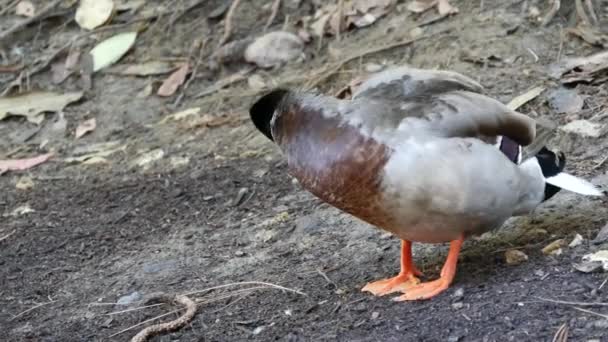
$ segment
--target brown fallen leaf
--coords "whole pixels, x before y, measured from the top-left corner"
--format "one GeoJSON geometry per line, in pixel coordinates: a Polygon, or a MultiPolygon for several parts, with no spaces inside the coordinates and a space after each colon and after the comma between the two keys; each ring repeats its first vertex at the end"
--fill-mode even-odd
{"type": "Polygon", "coordinates": [[[83,136],[87,133],[93,131],[96,127],[96,120],[97,119],[93,118],[83,122],[78,125],[75,131],[75,138],[78,139],[83,136]]]}
{"type": "Polygon", "coordinates": [[[0,160],[0,175],[8,171],[23,171],[32,168],[49,160],[53,155],[52,153],[45,154],[30,158],[4,160],[0,160]]]}
{"type": "Polygon", "coordinates": [[[552,242],[546,246],[542,249],[543,254],[548,255],[560,254],[561,250],[561,248],[567,245],[567,242],[563,239],[559,239],[552,242]]]}
{"type": "Polygon", "coordinates": [[[518,250],[512,249],[514,250],[509,250],[505,252],[505,259],[507,264],[510,265],[517,265],[522,263],[528,260],[528,256],[523,252],[518,250]]]}
{"type": "Polygon", "coordinates": [[[30,1],[25,0],[21,0],[17,5],[15,9],[15,14],[21,16],[29,17],[30,18],[34,16],[35,14],[35,8],[34,4],[30,1]]]}
{"type": "Polygon", "coordinates": [[[178,69],[169,76],[163,83],[158,90],[157,93],[158,96],[167,97],[173,95],[181,85],[185,82],[187,74],[189,73],[189,64],[185,63],[178,69]]]}

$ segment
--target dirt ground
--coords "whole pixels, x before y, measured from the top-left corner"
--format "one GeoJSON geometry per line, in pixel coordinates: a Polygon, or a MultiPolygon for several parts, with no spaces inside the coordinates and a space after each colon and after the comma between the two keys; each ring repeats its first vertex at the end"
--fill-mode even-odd
{"type": "MultiPolygon", "coordinates": [[[[139,77],[97,73],[83,100],[64,108],[65,122],[51,112],[39,126],[15,116],[0,121],[0,159],[23,158],[50,151],[56,154],[50,161],[26,171],[0,175],[0,341],[125,341],[151,322],[132,326],[169,312],[155,323],[177,318],[179,306],[164,304],[131,311],[153,293],[189,294],[201,302],[195,319],[175,332],[152,338],[156,341],[551,341],[562,324],[568,327],[570,341],[608,341],[607,306],[588,304],[608,301],[607,273],[580,273],[572,267],[582,256],[608,246],[590,242],[608,220],[608,202],[562,191],[530,216],[512,219],[499,231],[465,242],[454,286],[431,301],[400,303],[359,292],[364,283],[397,273],[400,241],[313,198],[288,177],[282,155],[248,122],[247,109],[259,94],[245,78],[199,99],[194,96],[224,78],[249,66],[239,61],[213,70],[202,64],[188,88],[166,98],[141,93],[150,85],[157,88],[167,75],[139,77]],[[186,120],[156,124],[168,115],[194,106],[214,118],[230,118],[217,125],[193,124],[186,120]],[[109,144],[119,151],[104,156],[105,163],[85,163],[68,160],[109,144]],[[556,255],[544,255],[541,248],[560,238],[570,242],[579,233],[585,241],[556,255]],[[527,254],[530,259],[518,265],[506,265],[504,252],[514,247],[527,254]],[[98,127],[80,139],[73,138],[76,125],[94,117],[98,127]],[[15,187],[27,176],[34,186],[25,190],[15,187]],[[218,290],[203,290],[225,284],[235,284],[218,290]],[[129,299],[135,301],[127,305],[111,304],[129,299]]],[[[395,9],[369,27],[352,29],[334,38],[315,39],[305,47],[306,59],[268,70],[256,69],[247,76],[258,75],[274,86],[295,75],[305,75],[291,86],[298,87],[320,76],[315,72],[366,49],[407,39],[422,22],[422,40],[354,59],[318,84],[322,90],[333,94],[352,79],[378,66],[410,64],[417,67],[451,69],[479,80],[491,95],[506,103],[537,85],[547,90],[520,110],[559,126],[576,119],[589,119],[602,125],[602,136],[592,137],[558,131],[550,143],[567,153],[569,172],[608,186],[607,138],[608,89],[605,84],[580,84],[574,89],[586,102],[576,114],[557,114],[549,104],[549,94],[561,85],[547,74],[550,65],[567,56],[586,56],[601,49],[563,32],[576,24],[573,5],[565,4],[546,28],[535,20],[550,8],[546,1],[451,0],[460,13],[432,22],[436,9],[417,15],[406,10],[407,1],[398,1],[395,9]],[[530,17],[536,5],[540,14],[530,17]]],[[[209,13],[229,5],[231,1],[205,1],[168,25],[172,16],[153,18],[121,63],[156,58],[188,58],[195,40],[206,39],[209,55],[224,33],[224,19],[207,19],[209,13]]],[[[3,42],[6,65],[20,59],[27,67],[45,59],[82,30],[72,21],[73,7],[21,29],[3,42]]],[[[243,1],[233,15],[232,41],[262,34],[272,1],[243,1]]],[[[448,246],[414,244],[414,258],[428,279],[437,278],[448,246]]],[[[285,1],[269,30],[292,27],[300,17],[314,14],[315,1],[285,1]]],[[[52,83],[52,71],[47,68],[29,78],[29,87],[61,92],[82,89],[81,80],[74,75],[61,84],[52,83]]],[[[89,50],[98,40],[128,27],[130,17],[112,19],[123,26],[89,35],[80,44],[89,50]]],[[[0,18],[0,32],[22,19],[9,13],[0,18]]],[[[2,72],[0,84],[9,84],[16,73],[2,72]]],[[[184,6],[185,1],[167,1],[167,8],[184,6]]],[[[162,3],[148,0],[145,7],[162,3]]]]}

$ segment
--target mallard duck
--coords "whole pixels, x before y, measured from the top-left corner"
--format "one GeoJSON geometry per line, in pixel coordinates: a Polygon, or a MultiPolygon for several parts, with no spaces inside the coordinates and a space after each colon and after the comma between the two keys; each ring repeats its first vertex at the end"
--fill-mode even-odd
{"type": "Polygon", "coordinates": [[[432,298],[447,289],[455,276],[458,255],[464,239],[499,227],[510,217],[528,214],[563,188],[587,195],[602,196],[602,192],[589,182],[565,173],[565,156],[542,146],[533,156],[522,159],[522,147],[534,142],[536,134],[536,121],[483,94],[482,86],[466,76],[450,71],[396,67],[371,76],[346,100],[311,92],[276,89],[258,99],[250,108],[250,117],[256,128],[280,148],[287,160],[288,172],[298,180],[301,186],[325,202],[370,224],[394,234],[402,240],[400,273],[394,277],[369,283],[362,290],[379,296],[397,292],[402,294],[395,300],[415,300],[432,298]],[[450,242],[449,253],[437,281],[421,282],[411,254],[411,242],[436,243],[450,242]]]}

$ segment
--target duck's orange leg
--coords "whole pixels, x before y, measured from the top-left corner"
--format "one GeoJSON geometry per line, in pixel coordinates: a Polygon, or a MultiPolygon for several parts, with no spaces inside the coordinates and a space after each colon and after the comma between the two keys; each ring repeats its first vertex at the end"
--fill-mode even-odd
{"type": "Polygon", "coordinates": [[[451,241],[448,255],[445,263],[442,269],[439,279],[432,281],[418,284],[407,288],[404,294],[396,298],[397,301],[416,300],[427,299],[434,297],[447,289],[453,280],[456,272],[456,268],[458,257],[464,238],[461,237],[460,239],[451,241]]]}
{"type": "Polygon", "coordinates": [[[411,242],[407,240],[402,240],[401,257],[401,270],[399,274],[392,278],[371,282],[362,288],[362,291],[367,291],[377,296],[380,296],[396,292],[401,292],[405,293],[406,289],[420,283],[419,279],[415,277],[423,274],[415,268],[412,260],[411,249],[411,242]]]}

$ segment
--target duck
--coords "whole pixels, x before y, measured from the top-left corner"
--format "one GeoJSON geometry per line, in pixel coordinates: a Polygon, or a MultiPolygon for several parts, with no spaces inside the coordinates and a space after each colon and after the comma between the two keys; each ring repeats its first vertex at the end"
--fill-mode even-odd
{"type": "Polygon", "coordinates": [[[392,277],[367,283],[361,290],[379,296],[398,293],[394,300],[407,301],[430,299],[447,290],[454,280],[460,250],[465,239],[499,228],[511,217],[527,215],[563,189],[587,196],[606,196],[602,190],[590,182],[565,172],[566,160],[564,153],[551,150],[543,144],[532,153],[524,157],[525,147],[538,145],[536,122],[532,117],[511,109],[501,102],[485,94],[483,86],[469,77],[454,71],[397,66],[369,75],[352,93],[351,98],[343,99],[313,90],[276,88],[257,98],[248,110],[253,127],[277,146],[286,160],[288,173],[297,180],[301,187],[326,203],[373,226],[393,234],[401,240],[400,272],[392,277]],[[423,282],[412,257],[412,242],[421,243],[450,243],[449,252],[437,279],[423,282]]]}

